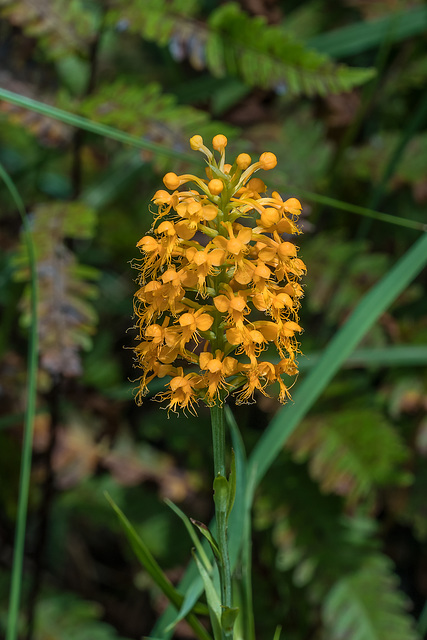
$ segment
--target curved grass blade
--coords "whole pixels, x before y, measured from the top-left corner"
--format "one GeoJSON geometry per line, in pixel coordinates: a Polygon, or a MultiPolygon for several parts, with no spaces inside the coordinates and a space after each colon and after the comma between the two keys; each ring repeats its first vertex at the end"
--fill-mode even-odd
{"type": "MultiPolygon", "coordinates": [[[[108,493],[105,493],[106,498],[114,510],[136,556],[152,578],[177,610],[182,606],[184,599],[183,595],[176,590],[165,575],[147,547],[130,522],[108,493]]],[[[211,636],[207,632],[195,616],[189,613],[185,618],[199,639],[203,640],[211,640],[211,636]]],[[[205,613],[205,607],[199,608],[197,605],[193,607],[193,611],[205,613]]]]}
{"type": "MultiPolygon", "coordinates": [[[[182,580],[179,585],[181,591],[186,594],[186,606],[188,607],[190,603],[194,604],[203,592],[203,583],[194,561],[192,561],[189,565],[182,580]],[[192,595],[190,596],[190,591],[192,595]]],[[[167,640],[171,637],[172,633],[170,626],[176,615],[173,607],[169,606],[164,613],[160,616],[152,630],[152,634],[159,636],[164,640],[167,640]]],[[[205,545],[208,545],[207,540],[205,545]]]]}
{"type": "Polygon", "coordinates": [[[307,45],[322,52],[334,57],[343,57],[360,53],[378,46],[386,37],[390,37],[394,43],[426,31],[427,25],[427,8],[423,6],[405,10],[386,14],[382,17],[375,20],[361,22],[320,34],[308,40],[307,45]],[[391,30],[391,36],[387,35],[391,30]]]}
{"type": "Polygon", "coordinates": [[[193,550],[193,557],[202,578],[208,604],[211,622],[215,640],[221,640],[222,636],[221,631],[221,603],[218,594],[210,577],[196,553],[193,550]]]}
{"type": "Polygon", "coordinates": [[[395,225],[420,231],[427,231],[427,224],[422,222],[408,219],[377,211],[375,209],[364,207],[319,194],[296,187],[288,185],[286,187],[287,191],[291,190],[299,196],[308,200],[329,206],[339,210],[345,211],[395,225]]]}
{"type": "MultiPolygon", "coordinates": [[[[201,594],[202,590],[200,587],[199,583],[195,581],[186,592],[182,605],[176,617],[169,623],[165,629],[165,633],[169,634],[174,630],[175,626],[189,614],[193,610],[194,606],[201,594]]],[[[209,610],[207,606],[205,615],[208,616],[209,614],[209,610]]],[[[200,603],[198,606],[201,607],[200,603]]]]}
{"type": "MultiPolygon", "coordinates": [[[[349,356],[343,364],[344,368],[361,367],[377,367],[406,366],[410,367],[427,365],[427,346],[419,344],[420,345],[396,345],[367,349],[357,349],[349,356]]],[[[313,368],[318,362],[322,356],[322,352],[306,353],[299,363],[299,371],[303,372],[313,368]]]]}
{"type": "Polygon", "coordinates": [[[183,522],[187,530],[194,545],[197,550],[204,565],[207,571],[212,571],[213,567],[208,558],[202,545],[195,532],[194,527],[191,523],[189,518],[185,515],[183,511],[176,506],[172,501],[165,497],[164,501],[169,507],[183,522]]]}
{"type": "Polygon", "coordinates": [[[249,470],[254,472],[258,484],[279,453],[284,443],[321,394],[327,385],[363,337],[379,317],[418,274],[427,263],[427,234],[423,234],[395,265],[362,299],[349,318],[323,352],[317,364],[297,388],[292,402],[281,409],[273,419],[253,450],[248,464],[249,470]]]}
{"type": "Polygon", "coordinates": [[[101,124],[36,100],[25,97],[13,92],[0,88],[0,99],[10,103],[49,117],[64,123],[108,138],[162,155],[187,161],[193,163],[195,162],[195,158],[185,153],[179,151],[127,133],[107,125],[101,124]]]}
{"type": "Polygon", "coordinates": [[[280,640],[281,632],[282,628],[279,624],[276,628],[275,633],[273,639],[274,640],[280,640]]]}
{"type": "MultiPolygon", "coordinates": [[[[16,105],[90,132],[116,140],[120,142],[151,151],[157,154],[184,160],[192,164],[198,161],[193,156],[127,133],[106,125],[102,124],[43,103],[0,88],[0,98],[6,101],[16,105]]],[[[427,225],[417,221],[409,220],[349,203],[301,189],[295,188],[302,196],[310,200],[342,210],[373,218],[393,224],[426,232],[427,225]]],[[[87,199],[96,201],[101,197],[98,192],[92,193],[90,189],[87,199]]],[[[121,175],[116,179],[121,181],[121,175]]]]}
{"type": "Polygon", "coordinates": [[[6,640],[16,640],[18,632],[17,628],[21,593],[23,560],[31,468],[33,429],[35,413],[36,393],[38,341],[38,324],[37,307],[38,297],[37,270],[35,249],[23,202],[13,182],[0,163],[0,176],[4,182],[18,210],[22,220],[29,261],[30,274],[31,310],[31,320],[28,353],[27,405],[25,413],[24,430],[20,476],[17,520],[15,536],[10,596],[6,636],[6,640]]]}

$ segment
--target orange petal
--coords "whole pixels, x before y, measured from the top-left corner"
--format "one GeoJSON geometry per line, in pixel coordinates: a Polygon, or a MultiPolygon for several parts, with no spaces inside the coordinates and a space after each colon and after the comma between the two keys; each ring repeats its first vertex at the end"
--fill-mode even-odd
{"type": "Polygon", "coordinates": [[[206,313],[207,314],[202,314],[196,318],[196,324],[197,328],[201,331],[207,331],[212,325],[214,320],[213,317],[206,313]]]}
{"type": "Polygon", "coordinates": [[[202,370],[207,369],[209,363],[212,359],[213,358],[213,354],[209,352],[202,352],[199,357],[199,365],[202,370]]]}
{"type": "Polygon", "coordinates": [[[218,311],[222,312],[223,313],[228,311],[230,304],[230,302],[228,298],[224,295],[220,295],[213,298],[213,300],[214,304],[218,311]]]}
{"type": "Polygon", "coordinates": [[[215,250],[208,252],[209,260],[210,264],[214,266],[220,266],[225,261],[226,253],[224,250],[220,249],[213,249],[215,250]]]}
{"type": "Polygon", "coordinates": [[[297,251],[296,247],[293,243],[287,242],[282,242],[279,247],[278,249],[278,253],[280,257],[294,257],[297,255],[297,251]]]}
{"type": "Polygon", "coordinates": [[[243,340],[242,332],[238,329],[234,327],[232,327],[226,331],[226,337],[228,342],[232,345],[236,345],[240,344],[243,340]]]}

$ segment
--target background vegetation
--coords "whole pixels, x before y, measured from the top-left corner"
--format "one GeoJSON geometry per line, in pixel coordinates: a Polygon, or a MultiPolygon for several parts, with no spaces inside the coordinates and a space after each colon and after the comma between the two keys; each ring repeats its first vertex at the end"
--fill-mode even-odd
{"type": "MultiPolygon", "coordinates": [[[[11,177],[25,205],[35,247],[39,288],[39,360],[33,457],[20,629],[27,640],[108,640],[148,636],[167,605],[163,596],[133,555],[103,492],[107,490],[128,517],[173,582],[179,581],[189,560],[191,543],[181,522],[162,500],[168,497],[189,515],[207,523],[212,516],[209,413],[202,409],[199,418],[169,416],[148,399],[140,409],[133,403],[132,320],[133,272],[129,262],[138,255],[135,245],[151,225],[150,201],[165,171],[186,172],[199,157],[189,151],[188,138],[196,132],[207,138],[224,132],[232,152],[275,152],[279,167],[268,175],[268,184],[302,201],[304,235],[297,239],[308,270],[302,312],[302,370],[288,414],[278,412],[278,402],[261,397],[255,406],[233,408],[249,458],[260,463],[253,512],[253,592],[258,638],[272,638],[277,624],[283,624],[285,640],[404,640],[424,637],[427,630],[427,375],[426,275],[408,261],[397,271],[390,270],[425,232],[427,192],[427,5],[418,0],[303,0],[243,0],[218,4],[209,0],[0,0],[0,161],[11,177]],[[362,341],[353,353],[344,354],[346,343],[331,342],[357,306],[362,341]],[[361,308],[362,296],[379,280],[382,284],[361,308]],[[319,362],[316,389],[307,378],[319,362]],[[261,467],[269,449],[272,466],[261,467]]],[[[27,373],[26,354],[31,317],[28,255],[16,204],[3,184],[0,195],[0,626],[5,628],[15,527],[27,373]]],[[[173,637],[192,638],[188,626],[179,623],[173,637]]]]}

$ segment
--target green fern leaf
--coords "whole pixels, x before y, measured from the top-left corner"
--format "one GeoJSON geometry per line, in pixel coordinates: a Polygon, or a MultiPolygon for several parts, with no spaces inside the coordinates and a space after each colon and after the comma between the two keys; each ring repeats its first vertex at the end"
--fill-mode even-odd
{"type": "MultiPolygon", "coordinates": [[[[231,138],[238,130],[230,125],[222,124],[211,121],[207,113],[187,105],[179,105],[174,95],[162,93],[160,85],[154,82],[142,87],[130,81],[119,80],[100,87],[95,94],[83,100],[80,105],[80,113],[85,116],[98,122],[115,127],[137,136],[144,136],[157,142],[170,147],[184,149],[188,149],[188,139],[196,131],[208,139],[220,131],[231,138]]],[[[159,170],[167,168],[170,164],[170,160],[163,158],[157,158],[156,162],[159,170]]]]}
{"type": "Polygon", "coordinates": [[[324,637],[328,640],[416,640],[417,636],[414,630],[412,619],[406,612],[407,604],[405,597],[399,591],[397,587],[398,580],[393,573],[391,560],[382,555],[377,554],[368,556],[359,570],[338,580],[327,595],[323,609],[323,618],[325,626],[324,637]]]}
{"type": "Polygon", "coordinates": [[[299,587],[310,585],[317,594],[316,598],[320,600],[336,581],[343,575],[356,571],[366,557],[377,550],[377,542],[374,535],[377,527],[374,520],[356,515],[350,518],[342,514],[343,504],[338,496],[322,494],[317,484],[309,477],[306,465],[297,464],[286,458],[283,465],[272,471],[272,486],[277,487],[273,495],[263,495],[261,500],[255,503],[255,524],[273,521],[273,543],[277,550],[276,567],[282,571],[291,572],[293,583],[299,587]]]}
{"type": "Polygon", "coordinates": [[[81,56],[84,51],[88,52],[88,46],[95,31],[97,22],[95,13],[87,10],[86,3],[81,0],[75,0],[71,2],[67,0],[0,0],[0,16],[8,21],[13,25],[22,28],[27,36],[37,39],[47,55],[52,58],[57,58],[71,53],[75,53],[81,56]]]}
{"type": "Polygon", "coordinates": [[[103,609],[99,604],[81,599],[70,593],[42,595],[39,600],[36,612],[35,631],[35,638],[61,638],[61,640],[74,640],[78,638],[82,640],[123,640],[112,626],[102,621],[103,609]]]}
{"type": "Polygon", "coordinates": [[[373,69],[355,69],[342,65],[338,65],[326,56],[308,48],[289,32],[278,26],[268,26],[262,17],[251,18],[234,3],[227,3],[212,13],[209,22],[210,28],[221,36],[224,60],[229,72],[241,75],[249,85],[277,89],[294,94],[304,94],[310,96],[346,91],[365,82],[374,75],[373,69]],[[235,69],[226,64],[232,54],[235,62],[235,69]]]}
{"type": "Polygon", "coordinates": [[[293,451],[296,461],[308,461],[311,476],[318,481],[322,490],[346,496],[348,501],[353,503],[369,493],[373,488],[393,482],[399,484],[406,484],[409,478],[400,468],[401,464],[407,457],[407,452],[396,431],[378,411],[365,409],[354,409],[337,412],[323,416],[316,416],[304,421],[291,436],[287,446],[293,451]]]}
{"type": "Polygon", "coordinates": [[[173,56],[175,47],[179,45],[179,55],[174,55],[178,61],[186,57],[191,61],[195,47],[204,49],[204,58],[197,56],[198,69],[203,63],[215,77],[223,77],[227,74],[239,76],[250,86],[259,86],[287,92],[292,95],[304,94],[310,96],[347,91],[369,80],[375,73],[374,69],[354,68],[337,64],[330,58],[314,50],[310,50],[292,34],[281,27],[267,25],[263,17],[251,17],[241,9],[237,3],[228,2],[215,9],[210,15],[207,24],[195,20],[194,16],[197,6],[193,5],[182,14],[176,3],[156,3],[148,9],[144,0],[135,0],[130,4],[124,0],[115,0],[113,9],[109,12],[108,21],[114,24],[124,20],[130,30],[162,45],[168,44],[173,56]]]}
{"type": "MultiPolygon", "coordinates": [[[[354,175],[364,181],[380,181],[401,139],[401,133],[396,131],[387,131],[374,137],[366,144],[357,148],[348,149],[348,158],[352,165],[354,175]]],[[[399,163],[395,171],[393,180],[388,186],[388,190],[394,190],[405,184],[414,185],[425,184],[427,172],[427,133],[421,133],[413,137],[408,143],[403,152],[399,163]]]]}
{"type": "MultiPolygon", "coordinates": [[[[51,374],[61,374],[65,376],[75,376],[81,373],[80,351],[91,347],[91,336],[95,330],[97,315],[91,301],[97,296],[97,289],[94,283],[98,277],[98,271],[92,267],[79,264],[75,255],[65,244],[66,239],[88,239],[93,237],[96,219],[93,211],[83,204],[66,202],[53,202],[48,204],[38,205],[32,213],[32,230],[36,252],[39,293],[39,345],[41,366],[51,374]]],[[[28,282],[30,276],[25,246],[22,243],[15,260],[15,280],[28,282]]],[[[28,324],[30,317],[30,301],[29,290],[25,290],[22,302],[22,322],[28,324]]]]}

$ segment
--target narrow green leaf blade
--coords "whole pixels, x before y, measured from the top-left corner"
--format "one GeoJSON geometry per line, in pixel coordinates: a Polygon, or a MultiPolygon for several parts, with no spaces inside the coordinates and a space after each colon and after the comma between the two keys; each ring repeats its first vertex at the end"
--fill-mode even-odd
{"type": "Polygon", "coordinates": [[[285,406],[273,419],[253,450],[249,463],[249,468],[254,471],[257,485],[277,456],[286,440],[310,409],[353,350],[379,317],[427,264],[427,234],[423,234],[386,275],[362,299],[347,321],[324,351],[317,364],[298,387],[293,398],[293,402],[285,406]]]}
{"type": "Polygon", "coordinates": [[[165,502],[183,522],[188,532],[195,547],[196,548],[207,571],[212,571],[212,566],[196,534],[192,525],[193,520],[191,520],[185,515],[183,511],[176,506],[173,502],[166,498],[165,502]]]}
{"type": "Polygon", "coordinates": [[[178,593],[165,575],[155,559],[130,522],[108,493],[105,496],[115,512],[130,543],[135,554],[146,570],[173,605],[178,607],[182,604],[183,596],[178,593]]]}
{"type": "Polygon", "coordinates": [[[194,551],[193,556],[202,579],[210,612],[210,617],[215,640],[221,640],[222,635],[221,632],[221,607],[220,600],[213,583],[210,577],[194,551]]]}
{"type": "Polygon", "coordinates": [[[141,137],[135,136],[110,126],[99,123],[58,108],[4,89],[0,89],[0,99],[35,112],[52,118],[69,125],[134,146],[154,152],[166,156],[186,160],[191,163],[195,163],[195,158],[190,155],[145,139],[141,137]]]}
{"type": "MultiPolygon", "coordinates": [[[[192,524],[196,527],[209,543],[212,550],[216,558],[221,561],[221,554],[217,542],[206,525],[205,524],[193,519],[191,519],[192,524]]],[[[207,566],[205,562],[204,564],[208,572],[212,569],[212,566],[207,566]]]]}
{"type": "Polygon", "coordinates": [[[375,20],[365,21],[347,26],[315,36],[307,42],[309,46],[323,53],[336,57],[342,57],[357,54],[380,45],[386,37],[393,43],[426,31],[427,25],[427,9],[424,5],[410,9],[388,13],[375,20]]]}
{"type": "Polygon", "coordinates": [[[14,545],[9,607],[6,634],[7,640],[15,640],[18,636],[18,622],[22,583],[22,574],[24,554],[27,513],[29,494],[31,470],[33,432],[36,406],[37,382],[38,343],[38,289],[36,255],[34,243],[24,204],[11,178],[0,163],[0,177],[4,182],[20,214],[24,228],[26,245],[31,276],[31,326],[29,334],[28,354],[27,403],[25,411],[25,417],[19,487],[18,506],[14,545]]]}
{"type": "MultiPolygon", "coordinates": [[[[168,625],[165,630],[166,634],[172,632],[176,625],[188,615],[192,611],[194,607],[194,603],[198,600],[201,592],[199,584],[195,581],[189,588],[186,592],[182,605],[177,615],[168,625]]],[[[209,616],[209,610],[207,606],[206,607],[206,611],[204,615],[209,616]]],[[[205,605],[199,604],[198,607],[205,606],[205,605]]]]}
{"type": "Polygon", "coordinates": [[[279,624],[276,628],[275,633],[273,639],[274,640],[280,640],[281,632],[282,628],[279,624]]]}

